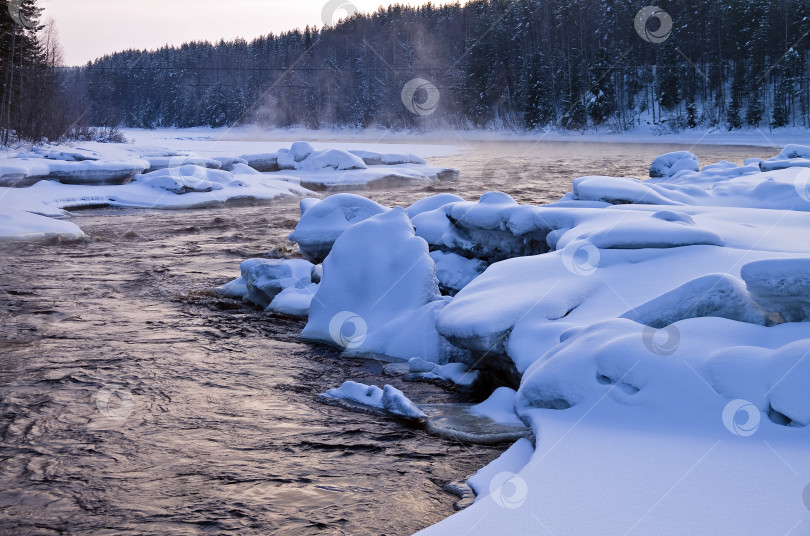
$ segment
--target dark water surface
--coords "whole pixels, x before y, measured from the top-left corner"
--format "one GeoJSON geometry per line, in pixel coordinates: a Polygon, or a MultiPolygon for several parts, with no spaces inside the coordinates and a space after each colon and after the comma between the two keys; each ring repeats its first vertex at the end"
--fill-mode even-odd
{"type": "MultiPolygon", "coordinates": [[[[78,211],[73,219],[88,235],[88,240],[0,243],[0,534],[409,534],[451,514],[455,498],[441,489],[446,482],[464,478],[497,456],[502,448],[468,445],[430,435],[395,422],[316,403],[314,396],[347,380],[398,386],[417,403],[457,402],[465,397],[430,385],[407,383],[382,375],[379,363],[341,359],[333,349],[299,342],[302,321],[263,313],[238,302],[217,298],[210,290],[237,275],[240,260],[261,255],[292,256],[296,250],[285,239],[298,219],[297,200],[179,211],[105,210],[78,211]]],[[[431,163],[460,168],[460,181],[436,186],[371,191],[368,196],[390,205],[406,205],[433,192],[450,191],[471,199],[493,188],[511,193],[519,202],[540,203],[554,200],[570,189],[570,179],[585,174],[643,176],[651,158],[674,147],[595,144],[591,145],[513,143],[477,144],[463,156],[431,159],[431,163]]],[[[772,149],[707,147],[696,149],[704,163],[776,154],[772,149]]]]}

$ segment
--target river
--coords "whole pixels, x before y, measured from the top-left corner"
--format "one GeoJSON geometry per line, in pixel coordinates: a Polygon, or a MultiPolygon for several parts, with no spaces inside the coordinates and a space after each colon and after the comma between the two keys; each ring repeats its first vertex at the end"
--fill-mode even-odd
{"type": "MultiPolygon", "coordinates": [[[[238,275],[238,262],[249,257],[296,255],[286,238],[298,219],[297,200],[284,200],[263,204],[232,204],[217,208],[171,211],[95,209],[75,212],[73,219],[89,236],[75,241],[48,240],[0,245],[0,534],[389,534],[409,534],[452,514],[456,498],[442,489],[446,482],[462,479],[495,458],[503,448],[466,444],[434,436],[394,421],[319,404],[314,396],[349,379],[374,384],[392,383],[418,403],[462,402],[466,395],[423,383],[405,383],[382,374],[380,363],[341,359],[334,349],[297,340],[303,321],[265,313],[241,303],[216,297],[212,289],[238,275]]],[[[685,147],[557,142],[475,142],[462,155],[430,159],[430,163],[461,169],[459,181],[430,186],[360,192],[384,204],[404,206],[431,193],[451,192],[473,200],[487,190],[504,190],[521,203],[549,203],[569,191],[572,177],[599,174],[643,177],[653,156],[685,147]]],[[[776,149],[700,146],[692,149],[705,162],[774,156],[776,149]]]]}

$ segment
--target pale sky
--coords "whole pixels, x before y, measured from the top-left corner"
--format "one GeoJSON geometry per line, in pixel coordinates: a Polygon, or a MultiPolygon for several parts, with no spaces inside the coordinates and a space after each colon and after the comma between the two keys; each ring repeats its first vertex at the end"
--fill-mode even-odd
{"type": "MultiPolygon", "coordinates": [[[[416,5],[427,3],[427,0],[401,0],[399,2],[376,0],[257,0],[40,0],[39,4],[45,8],[45,17],[54,19],[64,51],[66,65],[80,65],[105,54],[130,48],[139,49],[154,49],[166,44],[178,44],[194,40],[217,41],[221,38],[230,39],[242,37],[248,40],[271,32],[277,33],[298,27],[323,25],[324,6],[354,6],[357,11],[375,11],[381,5],[401,4],[416,5]]],[[[432,0],[434,5],[455,3],[455,0],[432,0]]],[[[345,7],[336,9],[338,19],[346,13],[345,7]]]]}

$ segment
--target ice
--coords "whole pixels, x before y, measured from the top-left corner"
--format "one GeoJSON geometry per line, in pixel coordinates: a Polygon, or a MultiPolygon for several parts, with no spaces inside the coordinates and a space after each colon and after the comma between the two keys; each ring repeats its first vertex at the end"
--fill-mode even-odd
{"type": "Polygon", "coordinates": [[[244,277],[240,277],[229,282],[221,286],[216,289],[217,294],[223,297],[247,300],[248,298],[248,289],[244,277]]]}
{"type": "Polygon", "coordinates": [[[675,289],[637,307],[621,316],[655,328],[662,328],[686,318],[716,316],[753,324],[764,325],[771,323],[768,316],[751,298],[743,281],[727,274],[711,274],[694,279],[675,289]]]}
{"type": "MultiPolygon", "coordinates": [[[[348,355],[379,354],[406,359],[418,356],[440,364],[465,353],[452,347],[435,332],[435,316],[448,302],[440,296],[432,259],[428,253],[428,244],[416,236],[404,210],[395,208],[372,217],[350,227],[338,238],[323,265],[323,277],[313,300],[307,325],[301,337],[340,346],[348,355]]],[[[320,204],[304,213],[315,210],[320,204]]]]}
{"type": "Polygon", "coordinates": [[[418,164],[422,165],[427,164],[425,160],[415,155],[408,153],[382,153],[365,150],[349,150],[350,153],[360,158],[368,165],[385,165],[408,164],[418,164]]]}
{"type": "Polygon", "coordinates": [[[220,169],[223,163],[218,159],[208,158],[195,155],[185,154],[174,154],[163,156],[147,156],[143,158],[150,163],[148,172],[152,172],[163,169],[172,168],[190,165],[213,169],[220,169]]]}
{"type": "Polygon", "coordinates": [[[312,284],[313,264],[305,260],[299,259],[250,259],[243,262],[240,267],[247,291],[247,298],[253,303],[265,308],[273,302],[277,295],[286,289],[306,289],[312,284]]]}
{"type": "Polygon", "coordinates": [[[471,414],[476,415],[485,416],[499,423],[516,426],[522,426],[523,422],[519,419],[515,413],[514,407],[516,391],[508,387],[499,387],[491,394],[487,400],[474,406],[470,410],[471,414]]]}
{"type": "Polygon", "coordinates": [[[649,169],[650,177],[670,177],[683,170],[694,171],[696,172],[700,170],[699,163],[697,156],[688,151],[678,151],[661,155],[654,160],[649,169]]]}
{"type": "Polygon", "coordinates": [[[430,255],[435,264],[436,275],[442,288],[454,294],[463,288],[484,271],[486,267],[486,263],[476,259],[468,259],[454,253],[444,253],[440,251],[434,251],[430,255]]]}
{"type": "Polygon", "coordinates": [[[267,306],[265,310],[293,316],[307,316],[313,298],[317,289],[317,283],[310,283],[302,288],[294,287],[289,287],[285,288],[273,298],[272,302],[267,306]]]}
{"type": "Polygon", "coordinates": [[[293,242],[297,243],[302,254],[313,262],[320,263],[328,254],[334,243],[343,232],[351,226],[383,212],[389,209],[366,198],[351,194],[335,194],[323,200],[307,199],[301,200],[301,210],[302,216],[289,238],[293,242]]]}
{"type": "Polygon", "coordinates": [[[422,213],[435,210],[449,203],[461,201],[465,200],[455,194],[443,193],[430,196],[422,199],[414,203],[405,209],[410,219],[422,213]]]}
{"type": "Polygon", "coordinates": [[[638,179],[597,176],[579,177],[573,181],[573,193],[576,199],[596,201],[604,201],[612,204],[635,203],[660,204],[664,205],[673,204],[681,204],[665,197],[657,192],[654,187],[646,184],[638,179]]]}
{"type": "Polygon", "coordinates": [[[102,161],[92,160],[75,161],[47,159],[43,158],[6,158],[0,160],[0,186],[25,186],[33,184],[41,180],[49,180],[56,181],[66,184],[85,185],[108,184],[120,184],[128,182],[134,176],[150,167],[148,161],[135,159],[123,160],[106,160],[102,161]]]}
{"type": "Polygon", "coordinates": [[[764,309],[778,313],[785,322],[805,322],[810,320],[810,258],[777,259],[760,260],[746,264],[742,267],[741,274],[747,288],[754,300],[764,309]]]}
{"type": "MultiPolygon", "coordinates": [[[[500,500],[506,495],[504,487],[509,485],[522,487],[525,481],[513,480],[516,475],[529,461],[535,449],[533,444],[527,438],[521,438],[514,443],[497,458],[481,469],[468,479],[467,483],[475,492],[477,501],[493,493],[497,494],[500,500]]],[[[514,488],[513,492],[520,491],[514,488]]]]}
{"type": "Polygon", "coordinates": [[[39,215],[10,208],[0,208],[0,239],[23,239],[27,240],[55,236],[59,236],[67,238],[79,238],[84,236],[83,232],[78,226],[71,222],[39,215]]]}
{"type": "Polygon", "coordinates": [[[347,381],[338,388],[329,389],[323,396],[327,398],[351,401],[368,407],[381,409],[392,415],[409,419],[423,419],[427,417],[424,413],[399,390],[392,386],[387,384],[381,389],[376,386],[371,386],[351,381],[347,381]]]}
{"type": "Polygon", "coordinates": [[[466,364],[457,362],[440,365],[434,362],[424,360],[420,357],[413,357],[408,362],[408,373],[405,377],[406,380],[446,380],[463,387],[470,387],[479,379],[479,371],[470,371],[466,364]]]}

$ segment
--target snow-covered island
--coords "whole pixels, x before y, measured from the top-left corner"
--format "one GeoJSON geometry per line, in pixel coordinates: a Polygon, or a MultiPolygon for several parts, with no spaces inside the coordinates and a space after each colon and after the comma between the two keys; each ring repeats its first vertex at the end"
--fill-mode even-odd
{"type": "MultiPolygon", "coordinates": [[[[769,161],[751,160],[740,166],[725,161],[701,167],[696,156],[686,151],[663,155],[650,165],[651,180],[595,176],[574,179],[572,191],[557,203],[541,206],[518,205],[509,195],[493,191],[472,202],[447,193],[429,197],[404,209],[385,207],[350,192],[301,202],[301,219],[291,237],[306,260],[252,259],[241,264],[241,277],[219,291],[244,298],[272,311],[308,317],[302,338],[339,346],[345,355],[400,361],[410,374],[430,374],[464,384],[483,378],[502,386],[482,406],[491,420],[527,424],[536,442],[523,438],[468,481],[478,496],[472,505],[422,534],[693,534],[776,535],[804,533],[810,525],[810,242],[810,148],[793,145],[769,161]]],[[[323,395],[414,419],[428,417],[399,390],[349,382],[323,395]]]]}

